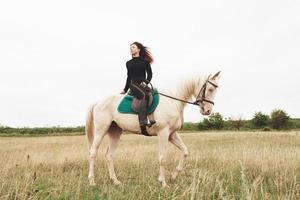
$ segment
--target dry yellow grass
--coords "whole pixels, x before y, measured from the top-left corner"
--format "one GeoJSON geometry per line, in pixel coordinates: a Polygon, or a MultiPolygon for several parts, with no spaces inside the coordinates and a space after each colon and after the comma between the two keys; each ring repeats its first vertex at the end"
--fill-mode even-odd
{"type": "MultiPolygon", "coordinates": [[[[122,136],[121,141],[114,158],[117,175],[123,184],[119,186],[114,186],[109,179],[106,164],[104,160],[104,154],[107,144],[107,137],[99,148],[96,167],[96,187],[88,186],[87,175],[88,171],[87,152],[87,142],[85,136],[22,137],[0,137],[0,199],[300,199],[300,137],[295,131],[287,132],[213,132],[181,133],[182,137],[190,152],[184,172],[180,175],[175,183],[169,183],[170,187],[166,189],[161,189],[158,180],[158,149],[157,137],[149,138],[131,134],[122,136]]],[[[166,172],[168,178],[178,162],[179,151],[169,142],[166,172]]]]}

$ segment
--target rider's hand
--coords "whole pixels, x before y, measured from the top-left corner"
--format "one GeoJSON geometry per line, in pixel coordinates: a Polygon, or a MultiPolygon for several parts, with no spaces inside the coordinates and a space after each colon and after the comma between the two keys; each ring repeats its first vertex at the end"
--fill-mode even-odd
{"type": "Polygon", "coordinates": [[[149,84],[149,82],[146,78],[143,82],[146,82],[144,83],[149,84]]]}
{"type": "Polygon", "coordinates": [[[123,89],[122,92],[119,94],[125,94],[126,93],[123,89]]]}

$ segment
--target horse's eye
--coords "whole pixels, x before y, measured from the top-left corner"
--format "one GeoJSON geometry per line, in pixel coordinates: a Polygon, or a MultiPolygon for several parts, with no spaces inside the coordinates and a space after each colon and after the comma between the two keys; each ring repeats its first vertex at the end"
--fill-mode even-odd
{"type": "Polygon", "coordinates": [[[213,89],[209,89],[209,92],[213,92],[213,89]]]}

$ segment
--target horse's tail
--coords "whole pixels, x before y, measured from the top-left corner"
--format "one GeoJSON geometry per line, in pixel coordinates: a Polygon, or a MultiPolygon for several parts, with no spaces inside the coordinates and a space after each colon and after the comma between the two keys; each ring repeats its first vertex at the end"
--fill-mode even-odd
{"type": "Polygon", "coordinates": [[[91,146],[93,141],[94,135],[94,124],[93,113],[93,109],[95,104],[92,104],[88,109],[86,119],[85,133],[87,137],[90,147],[91,146]]]}

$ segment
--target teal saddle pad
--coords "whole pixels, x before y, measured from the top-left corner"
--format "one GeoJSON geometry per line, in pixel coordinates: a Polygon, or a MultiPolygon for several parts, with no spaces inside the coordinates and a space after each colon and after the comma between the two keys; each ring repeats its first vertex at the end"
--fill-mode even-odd
{"type": "MultiPolygon", "coordinates": [[[[136,114],[138,113],[133,110],[132,110],[131,106],[133,98],[130,88],[129,91],[123,98],[119,104],[117,110],[121,113],[129,113],[136,114]]],[[[149,114],[153,112],[156,108],[159,102],[159,94],[157,94],[157,89],[155,88],[153,88],[152,93],[153,97],[153,101],[151,105],[151,106],[148,107],[147,112],[149,114]]]]}

